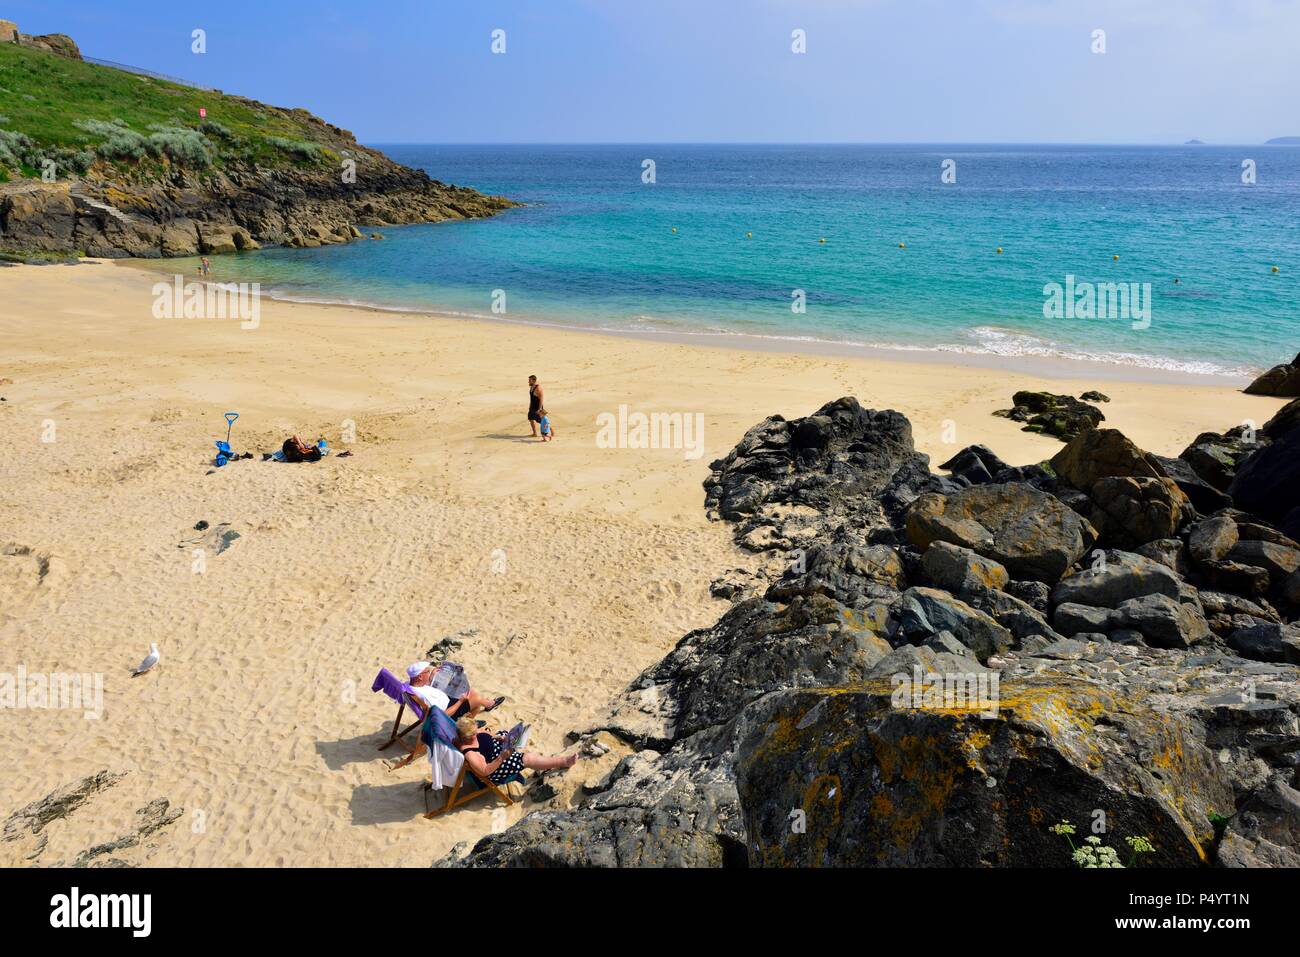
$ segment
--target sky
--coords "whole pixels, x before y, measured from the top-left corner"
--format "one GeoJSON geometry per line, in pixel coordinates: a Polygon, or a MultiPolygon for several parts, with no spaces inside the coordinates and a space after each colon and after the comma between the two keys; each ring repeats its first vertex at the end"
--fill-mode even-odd
{"type": "Polygon", "coordinates": [[[371,143],[859,142],[864,143],[1181,143],[1194,137],[1210,143],[1250,144],[1300,131],[1300,0],[365,0],[169,0],[0,0],[0,15],[27,33],[67,32],[88,56],[131,64],[287,107],[302,106],[371,143]],[[192,52],[193,30],[206,31],[206,53],[192,52]],[[806,53],[792,51],[794,30],[804,31],[806,53]],[[504,31],[505,53],[492,52],[494,30],[504,31]],[[1097,30],[1104,31],[1105,52],[1094,52],[1097,30]]]}

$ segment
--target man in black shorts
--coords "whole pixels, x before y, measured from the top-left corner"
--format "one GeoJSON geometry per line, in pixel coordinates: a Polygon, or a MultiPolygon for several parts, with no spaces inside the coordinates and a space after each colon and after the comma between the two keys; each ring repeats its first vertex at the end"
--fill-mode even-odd
{"type": "Polygon", "coordinates": [[[547,415],[544,403],[544,395],[543,390],[535,375],[530,375],[528,379],[529,389],[529,399],[528,418],[533,438],[538,436],[538,426],[543,416],[547,415]]]}

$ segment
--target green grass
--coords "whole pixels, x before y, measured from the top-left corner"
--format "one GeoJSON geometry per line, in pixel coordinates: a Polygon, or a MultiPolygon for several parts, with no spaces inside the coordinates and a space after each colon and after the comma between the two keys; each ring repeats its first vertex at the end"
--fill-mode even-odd
{"type": "Polygon", "coordinates": [[[40,175],[32,153],[56,159],[60,170],[94,160],[125,161],[147,175],[150,167],[167,164],[190,168],[254,164],[266,168],[300,167],[311,168],[337,163],[349,141],[310,119],[306,112],[282,110],[214,92],[208,92],[0,42],[0,101],[4,119],[0,129],[25,135],[32,142],[28,153],[14,153],[7,164],[12,172],[18,164],[27,167],[23,175],[40,175]],[[147,142],[144,156],[114,155],[111,140],[120,143],[124,138],[107,132],[108,124],[124,125],[147,142]],[[206,109],[206,119],[199,117],[200,108],[206,109]],[[195,132],[176,132],[177,127],[195,132]]]}

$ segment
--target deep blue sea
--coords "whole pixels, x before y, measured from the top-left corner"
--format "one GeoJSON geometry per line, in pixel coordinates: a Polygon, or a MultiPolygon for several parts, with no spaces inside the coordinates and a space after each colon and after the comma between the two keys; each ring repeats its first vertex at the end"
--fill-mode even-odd
{"type": "Polygon", "coordinates": [[[379,146],[385,153],[438,179],[521,200],[530,205],[484,221],[381,228],[386,239],[310,250],[274,249],[219,260],[221,275],[261,283],[280,296],[492,317],[494,290],[504,290],[505,319],[647,333],[751,335],[798,343],[816,340],[903,349],[1079,358],[1197,373],[1241,375],[1291,358],[1300,346],[1300,147],[618,145],[596,146],[379,146]],[[1150,325],[1112,318],[1045,318],[1044,285],[1066,281],[1150,284],[1150,325]],[[1243,183],[1243,160],[1254,160],[1255,184],[1243,183]],[[941,181],[945,160],[955,161],[955,183],[941,181]],[[655,183],[642,182],[645,159],[654,160],[655,183]],[[807,311],[791,310],[800,289],[807,311]]]}

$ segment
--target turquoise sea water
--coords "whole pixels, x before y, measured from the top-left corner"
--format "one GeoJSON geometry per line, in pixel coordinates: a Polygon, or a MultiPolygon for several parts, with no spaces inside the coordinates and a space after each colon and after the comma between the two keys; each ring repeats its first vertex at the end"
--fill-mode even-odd
{"type": "Polygon", "coordinates": [[[387,239],[311,250],[274,249],[217,260],[219,277],[262,282],[275,296],[492,317],[493,290],[505,290],[505,318],[646,333],[748,334],[797,343],[818,340],[905,349],[1080,358],[1196,373],[1241,375],[1289,359],[1300,347],[1300,147],[846,146],[403,146],[379,146],[397,161],[425,169],[434,178],[509,196],[530,204],[490,220],[381,229],[387,239]],[[1151,324],[1140,330],[1124,319],[1044,319],[1044,284],[1065,282],[1068,274],[1078,282],[1151,283],[1151,324]],[[941,183],[944,160],[956,161],[956,183],[941,183]],[[1241,182],[1244,159],[1255,162],[1256,184],[1241,182]],[[806,313],[792,313],[793,290],[805,291],[806,313]],[[641,181],[646,158],[655,161],[655,184],[641,181]]]}

